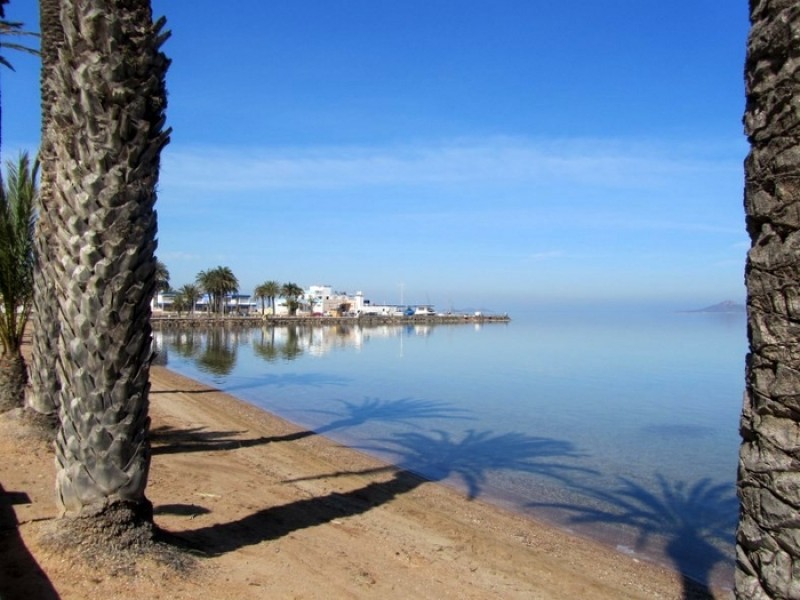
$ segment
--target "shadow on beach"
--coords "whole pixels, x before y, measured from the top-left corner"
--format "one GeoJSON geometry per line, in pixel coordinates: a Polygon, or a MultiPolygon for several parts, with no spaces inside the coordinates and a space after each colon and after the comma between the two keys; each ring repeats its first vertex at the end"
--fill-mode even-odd
{"type": "Polygon", "coordinates": [[[469,419],[465,410],[452,407],[443,402],[405,398],[394,400],[384,400],[366,397],[359,403],[342,400],[336,400],[340,407],[336,410],[319,410],[309,411],[334,417],[332,421],[314,430],[305,430],[278,436],[251,438],[240,438],[246,431],[216,431],[201,427],[181,429],[163,426],[150,431],[153,455],[195,452],[231,450],[272,443],[293,441],[304,438],[348,429],[371,422],[413,424],[417,421],[427,419],[469,419]]]}
{"type": "Polygon", "coordinates": [[[153,391],[149,392],[150,395],[169,394],[175,393],[188,394],[202,394],[217,393],[221,393],[221,390],[214,388],[205,388],[207,389],[202,389],[180,390],[176,389],[170,390],[161,390],[153,391]]]}
{"type": "Polygon", "coordinates": [[[394,400],[384,400],[373,397],[365,397],[360,403],[356,403],[341,399],[333,400],[339,404],[340,408],[336,410],[328,410],[316,409],[307,412],[335,417],[333,421],[316,429],[316,434],[324,434],[333,431],[348,429],[372,422],[389,423],[399,423],[415,426],[419,421],[429,419],[462,420],[474,420],[466,414],[470,411],[455,407],[445,402],[417,399],[407,397],[394,400]]]}
{"type": "Polygon", "coordinates": [[[407,432],[376,440],[377,444],[354,447],[369,452],[389,452],[397,458],[393,461],[400,468],[420,475],[431,481],[453,480],[456,486],[463,485],[470,500],[479,496],[490,472],[509,471],[544,476],[567,483],[571,480],[570,475],[577,472],[595,474],[593,470],[571,463],[586,456],[578,451],[571,442],[513,432],[500,434],[469,429],[461,439],[456,439],[447,431],[435,430],[429,433],[407,432]]]}
{"type": "Polygon", "coordinates": [[[285,441],[313,435],[313,432],[304,431],[286,436],[247,438],[238,437],[246,431],[222,431],[210,430],[204,427],[196,427],[181,429],[163,426],[150,431],[149,435],[152,446],[152,456],[196,452],[207,452],[233,450],[267,444],[272,442],[285,441]]]}
{"type": "Polygon", "coordinates": [[[59,600],[60,597],[52,585],[48,577],[28,550],[19,532],[16,514],[13,508],[14,504],[31,502],[23,492],[7,492],[0,484],[0,597],[4,600],[27,600],[31,599],[52,600],[59,600]]]}
{"type": "Polygon", "coordinates": [[[657,489],[651,490],[626,478],[619,478],[620,486],[613,490],[594,489],[583,487],[576,489],[594,501],[595,506],[582,506],[575,504],[533,504],[529,506],[563,509],[573,514],[568,521],[575,524],[608,523],[631,527],[636,533],[636,551],[644,550],[654,537],[664,540],[663,552],[681,575],[684,600],[712,598],[712,572],[721,565],[732,570],[733,564],[732,552],[738,513],[738,502],[733,487],[727,484],[714,484],[708,479],[702,479],[692,484],[681,481],[669,481],[659,473],[657,489]]]}
{"type": "Polygon", "coordinates": [[[494,435],[490,432],[470,431],[459,441],[442,431],[432,434],[400,434],[381,441],[390,444],[400,459],[396,466],[386,466],[359,472],[346,471],[312,475],[282,482],[287,485],[304,480],[320,479],[333,480],[342,477],[375,477],[391,473],[391,479],[371,482],[357,489],[345,492],[332,492],[323,496],[299,500],[285,505],[264,508],[235,521],[172,533],[191,547],[209,555],[217,555],[237,550],[242,547],[280,538],[292,532],[327,523],[337,519],[360,515],[399,496],[410,492],[429,481],[441,481],[452,476],[461,479],[466,486],[468,499],[472,499],[479,495],[485,478],[491,470],[523,471],[561,479],[566,477],[571,470],[587,470],[555,460],[581,457],[569,442],[514,433],[494,435]]]}
{"type": "Polygon", "coordinates": [[[278,374],[266,373],[257,377],[240,377],[236,379],[236,383],[226,385],[224,391],[228,393],[249,389],[257,389],[265,387],[271,387],[282,388],[290,386],[318,387],[331,386],[342,387],[349,383],[350,379],[335,375],[320,373],[284,373],[278,374]]]}

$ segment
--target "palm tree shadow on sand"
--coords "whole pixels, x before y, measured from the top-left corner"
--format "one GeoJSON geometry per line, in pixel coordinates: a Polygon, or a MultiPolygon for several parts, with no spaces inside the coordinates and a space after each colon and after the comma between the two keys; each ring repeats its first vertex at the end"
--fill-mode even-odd
{"type": "Polygon", "coordinates": [[[494,435],[490,432],[469,431],[462,440],[455,440],[448,434],[436,431],[435,435],[413,434],[397,435],[385,441],[393,446],[400,459],[398,466],[386,466],[359,472],[339,472],[315,475],[284,481],[287,486],[299,481],[358,476],[378,480],[353,490],[300,500],[286,505],[265,508],[238,520],[170,534],[177,537],[177,541],[206,554],[217,555],[237,550],[242,547],[280,538],[295,531],[362,514],[430,481],[441,481],[451,476],[460,476],[466,484],[468,498],[473,499],[480,493],[482,484],[491,470],[518,470],[563,479],[573,470],[590,471],[568,463],[581,457],[570,442],[513,433],[494,435]],[[423,471],[427,478],[417,475],[423,471]]]}
{"type": "Polygon", "coordinates": [[[341,388],[350,382],[350,378],[324,373],[284,373],[280,374],[270,373],[265,373],[256,377],[238,377],[235,383],[228,382],[223,391],[227,393],[240,392],[244,390],[271,387],[280,389],[292,386],[314,387],[318,388],[336,386],[341,388]]]}
{"type": "Polygon", "coordinates": [[[334,431],[352,428],[371,422],[392,423],[400,423],[415,426],[419,421],[429,419],[464,420],[474,420],[474,417],[467,416],[468,410],[455,407],[444,402],[416,399],[407,397],[394,400],[384,400],[373,397],[365,397],[360,403],[356,403],[341,399],[334,400],[342,407],[338,410],[329,410],[315,409],[307,412],[327,415],[338,418],[314,430],[318,434],[324,434],[334,431]]]}
{"type": "Polygon", "coordinates": [[[0,598],[10,600],[28,598],[35,598],[43,600],[59,600],[60,597],[48,578],[26,546],[20,533],[18,520],[13,505],[30,503],[30,499],[25,492],[6,491],[0,483],[0,555],[3,559],[0,563],[0,598]]]}
{"type": "Polygon", "coordinates": [[[641,550],[655,537],[665,539],[664,552],[681,575],[684,600],[711,598],[711,573],[719,565],[733,565],[732,554],[724,552],[727,545],[732,551],[738,512],[738,501],[732,487],[727,484],[714,484],[707,477],[690,485],[683,481],[670,482],[663,476],[657,473],[658,489],[651,490],[626,478],[620,478],[620,488],[609,491],[582,487],[577,489],[607,508],[562,504],[531,504],[533,506],[563,509],[575,514],[569,519],[573,523],[605,523],[626,525],[634,528],[637,534],[636,549],[641,550]]]}
{"type": "Polygon", "coordinates": [[[540,475],[568,482],[570,474],[575,472],[596,473],[590,469],[565,462],[584,457],[571,442],[513,432],[496,435],[489,431],[478,431],[469,429],[461,440],[456,440],[447,431],[435,430],[429,434],[414,432],[398,433],[391,437],[377,440],[377,445],[355,446],[369,452],[390,452],[398,457],[397,463],[399,468],[422,476],[431,481],[441,481],[451,478],[464,484],[469,500],[479,496],[489,474],[498,471],[512,471],[540,475]]]}
{"type": "Polygon", "coordinates": [[[337,400],[341,405],[341,410],[320,410],[310,411],[338,418],[314,430],[304,430],[280,436],[249,438],[242,438],[243,431],[216,431],[201,427],[180,429],[164,426],[153,429],[150,433],[153,455],[192,452],[231,450],[278,442],[286,442],[348,429],[371,422],[414,424],[423,419],[470,419],[465,410],[451,406],[443,402],[406,398],[394,400],[383,400],[376,398],[366,397],[359,403],[342,400],[337,400]]]}

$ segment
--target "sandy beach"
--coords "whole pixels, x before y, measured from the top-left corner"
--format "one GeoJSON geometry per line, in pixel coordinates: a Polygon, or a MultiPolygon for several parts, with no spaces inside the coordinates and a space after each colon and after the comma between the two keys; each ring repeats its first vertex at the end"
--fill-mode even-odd
{"type": "MultiPolygon", "coordinates": [[[[5,600],[111,598],[166,599],[222,598],[236,600],[255,598],[304,599],[358,598],[559,599],[675,599],[710,596],[685,592],[679,574],[480,501],[470,501],[458,492],[398,471],[372,458],[301,429],[237,399],[159,367],[153,367],[151,399],[153,457],[147,495],[155,506],[156,524],[198,549],[197,566],[184,575],[156,562],[142,561],[132,574],[112,574],[50,552],[39,540],[55,518],[53,456],[47,444],[31,436],[14,413],[0,416],[0,484],[4,493],[0,493],[0,599],[5,600]]],[[[719,591],[712,597],[725,599],[731,594],[719,591]]]]}

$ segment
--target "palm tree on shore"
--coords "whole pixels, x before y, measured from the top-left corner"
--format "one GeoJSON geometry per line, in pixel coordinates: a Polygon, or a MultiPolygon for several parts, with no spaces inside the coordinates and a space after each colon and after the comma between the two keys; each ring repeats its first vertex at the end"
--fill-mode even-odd
{"type": "Polygon", "coordinates": [[[291,315],[295,315],[299,306],[299,299],[304,295],[304,290],[298,285],[295,283],[289,282],[282,285],[280,289],[280,296],[286,298],[290,316],[291,315]]]}
{"type": "Polygon", "coordinates": [[[189,308],[189,303],[185,296],[177,292],[173,298],[171,307],[180,317],[183,312],[189,308]]]}
{"type": "Polygon", "coordinates": [[[153,22],[149,0],[60,0],[59,5],[60,34],[58,60],[44,70],[52,100],[49,125],[44,130],[52,171],[48,229],[49,258],[60,257],[39,273],[58,295],[59,326],[56,362],[60,373],[58,410],[60,426],[55,441],[57,471],[56,494],[61,516],[92,524],[74,529],[104,537],[116,536],[116,541],[142,539],[130,530],[152,531],[152,505],[145,495],[150,461],[148,399],[151,348],[150,303],[156,287],[156,194],[161,150],[169,142],[169,130],[163,130],[166,103],[165,76],[169,61],[159,49],[169,35],[162,31],[164,21],[153,22]]]}
{"type": "Polygon", "coordinates": [[[194,314],[196,304],[201,295],[201,292],[199,287],[193,284],[184,284],[178,291],[178,295],[184,298],[188,307],[189,305],[190,314],[194,314]]]}
{"type": "Polygon", "coordinates": [[[254,296],[256,299],[261,301],[261,309],[262,315],[266,314],[265,309],[265,303],[268,296],[266,289],[264,288],[264,284],[259,284],[254,290],[254,296]]]}
{"type": "Polygon", "coordinates": [[[32,307],[33,281],[35,200],[37,189],[38,162],[31,162],[27,154],[22,153],[16,163],[8,162],[7,185],[0,185],[0,304],[3,308],[0,312],[0,412],[23,405],[25,386],[28,380],[26,364],[21,351],[23,335],[32,307]]]}
{"type": "Polygon", "coordinates": [[[272,313],[274,316],[276,307],[275,302],[276,297],[279,296],[281,289],[280,283],[274,280],[269,280],[263,284],[265,292],[269,301],[269,304],[272,310],[272,313]]]}
{"type": "Polygon", "coordinates": [[[63,42],[59,0],[39,0],[40,28],[41,33],[41,99],[42,129],[39,156],[41,169],[37,209],[38,217],[36,225],[33,305],[31,366],[30,371],[31,393],[27,399],[27,406],[36,412],[54,418],[57,413],[59,384],[56,365],[57,345],[59,334],[58,302],[61,296],[54,285],[58,278],[53,269],[59,257],[52,249],[56,222],[51,190],[51,182],[55,175],[51,148],[49,142],[57,134],[49,130],[54,125],[51,116],[51,108],[56,100],[54,85],[55,69],[58,64],[58,51],[63,42]]]}
{"type": "Polygon", "coordinates": [[[198,274],[196,280],[198,284],[210,297],[210,303],[215,312],[224,314],[224,303],[226,295],[238,292],[239,282],[229,267],[218,266],[217,268],[202,271],[198,274]]]}
{"type": "Polygon", "coordinates": [[[800,386],[800,345],[798,341],[797,291],[800,287],[800,265],[797,240],[800,230],[797,207],[800,196],[800,111],[796,110],[800,92],[800,63],[796,60],[800,15],[797,2],[750,0],[750,29],[745,70],[746,105],[744,122],[751,149],[745,163],[745,201],[747,230],[752,240],[744,275],[748,294],[748,334],[750,350],[746,363],[746,393],[740,427],[742,442],[739,459],[738,488],[741,505],[737,536],[735,586],[736,598],[757,600],[799,598],[797,567],[800,562],[800,539],[797,535],[798,489],[800,485],[797,444],[800,416],[797,399],[800,386]]]}
{"type": "Polygon", "coordinates": [[[272,309],[272,313],[275,314],[275,298],[280,294],[281,286],[277,281],[269,280],[257,286],[254,291],[254,294],[256,298],[261,300],[262,304],[262,314],[266,314],[264,302],[266,300],[272,309]]]}
{"type": "Polygon", "coordinates": [[[156,260],[156,269],[155,273],[156,287],[156,292],[166,292],[170,290],[170,274],[168,269],[164,263],[159,260],[156,260]]]}

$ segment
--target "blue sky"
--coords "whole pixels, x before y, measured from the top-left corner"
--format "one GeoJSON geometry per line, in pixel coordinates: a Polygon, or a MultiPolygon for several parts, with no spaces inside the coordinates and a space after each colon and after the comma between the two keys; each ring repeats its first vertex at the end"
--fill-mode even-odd
{"type": "MultiPolygon", "coordinates": [[[[294,0],[290,2],[238,1],[222,12],[217,2],[153,0],[154,14],[166,16],[173,35],[164,48],[173,61],[167,80],[172,143],[164,150],[159,197],[159,258],[168,265],[174,286],[192,282],[200,270],[225,264],[235,272],[245,293],[267,279],[329,285],[380,301],[433,302],[439,307],[482,306],[500,311],[554,301],[665,301],[691,306],[744,297],[743,266],[748,242],[744,227],[742,161],[748,149],[742,133],[744,51],[748,25],[746,1],[692,0],[561,0],[294,0]]],[[[18,70],[1,74],[4,154],[38,146],[38,64],[31,58],[9,55],[18,70]]],[[[7,15],[38,28],[35,0],[12,0],[7,15]]]]}

